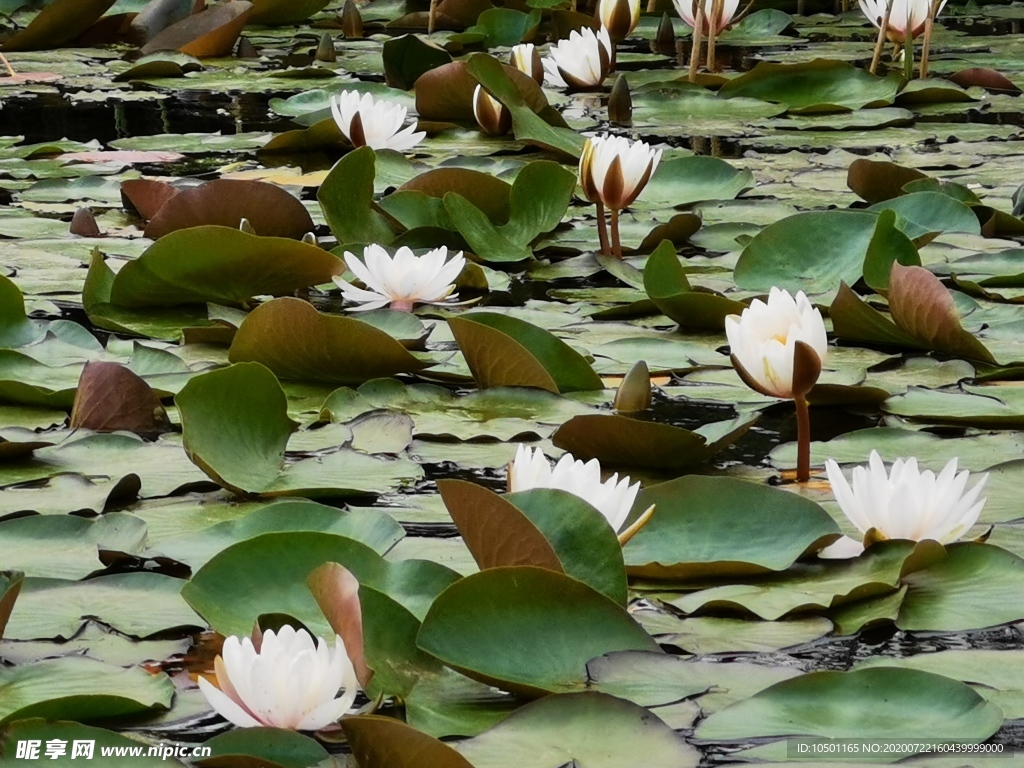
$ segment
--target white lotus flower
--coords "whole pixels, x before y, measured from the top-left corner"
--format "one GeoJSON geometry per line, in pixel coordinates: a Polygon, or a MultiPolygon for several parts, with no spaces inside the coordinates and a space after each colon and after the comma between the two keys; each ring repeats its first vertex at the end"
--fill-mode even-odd
{"type": "MultiPolygon", "coordinates": [[[[911,39],[918,37],[923,31],[928,17],[931,11],[931,0],[893,0],[887,31],[889,37],[895,42],[903,43],[909,29],[911,39]]],[[[888,4],[887,0],[859,0],[861,10],[868,19],[876,28],[880,27],[888,4]]],[[[938,13],[944,7],[946,0],[943,0],[939,6],[938,13]]]]}
{"type": "Polygon", "coordinates": [[[631,479],[627,476],[619,480],[617,472],[602,484],[600,464],[596,458],[586,462],[575,460],[571,454],[564,454],[553,467],[539,449],[532,449],[520,443],[510,469],[509,480],[509,492],[525,491],[535,488],[551,488],[569,492],[589,503],[601,512],[615,531],[620,531],[630,512],[640,488],[640,483],[629,485],[631,479]]]}
{"type": "Polygon", "coordinates": [[[439,304],[450,298],[456,298],[454,282],[462,271],[466,262],[461,251],[448,259],[448,249],[442,246],[418,257],[406,246],[400,247],[392,258],[381,245],[371,244],[364,248],[362,261],[349,251],[344,254],[345,263],[358,279],[366,285],[366,289],[357,288],[339,277],[333,278],[345,298],[363,305],[353,308],[357,311],[376,309],[390,304],[392,309],[410,311],[415,303],[439,304]]]}
{"type": "Polygon", "coordinates": [[[355,673],[341,637],[336,636],[333,650],[322,637],[314,641],[308,632],[284,626],[276,634],[271,630],[264,631],[259,652],[250,639],[231,636],[225,640],[221,655],[215,659],[216,685],[200,675],[198,686],[214,709],[233,724],[243,728],[264,726],[296,730],[318,730],[335,722],[351,708],[359,688],[355,673]]]}
{"type": "Polygon", "coordinates": [[[504,135],[512,126],[512,116],[508,108],[495,98],[480,85],[477,85],[474,91],[473,102],[474,115],[479,126],[484,133],[496,136],[504,135]]]}
{"type": "Polygon", "coordinates": [[[333,117],[340,130],[354,147],[368,146],[375,150],[387,148],[400,151],[412,148],[426,136],[425,132],[415,132],[415,124],[402,129],[407,113],[407,108],[397,103],[384,100],[375,101],[371,94],[361,94],[353,89],[331,97],[330,104],[333,117]]]}
{"type": "Polygon", "coordinates": [[[604,28],[608,30],[610,39],[616,42],[624,40],[635,28],[639,22],[640,12],[640,0],[599,0],[598,9],[598,15],[604,28]]]}
{"type": "Polygon", "coordinates": [[[827,338],[825,326],[819,310],[813,307],[802,291],[794,297],[787,291],[774,287],[770,290],[767,304],[755,298],[740,316],[730,315],[725,320],[725,328],[735,367],[745,382],[755,390],[772,397],[791,399],[805,395],[816,380],[827,354],[827,338]],[[806,344],[816,353],[818,360],[817,371],[804,372],[805,379],[812,372],[813,379],[794,382],[794,366],[795,346],[798,341],[806,344]]]}
{"type": "Polygon", "coordinates": [[[610,72],[614,53],[614,49],[607,30],[603,28],[596,34],[589,28],[584,28],[582,32],[575,30],[571,32],[569,38],[561,40],[550,48],[548,55],[543,61],[544,68],[551,82],[557,86],[577,88],[591,88],[601,85],[610,72]]]}
{"type": "Polygon", "coordinates": [[[533,44],[517,44],[511,49],[510,64],[534,79],[539,85],[543,85],[544,75],[544,69],[539,52],[533,44]]]}
{"type": "Polygon", "coordinates": [[[662,150],[654,150],[642,141],[631,142],[623,137],[606,135],[588,138],[584,146],[579,163],[580,182],[587,199],[595,203],[601,203],[613,211],[620,210],[632,204],[654,174],[662,155],[662,150]]]}
{"type": "MultiPolygon", "coordinates": [[[[739,0],[724,0],[720,14],[715,25],[716,30],[720,31],[731,23],[736,14],[739,7],[739,0]]],[[[695,27],[696,21],[694,12],[695,4],[693,0],[673,0],[677,12],[686,24],[692,28],[695,27]]],[[[715,0],[703,0],[704,16],[703,33],[708,34],[711,27],[710,20],[715,0]]]]}
{"type": "MultiPolygon", "coordinates": [[[[873,539],[933,540],[945,544],[957,541],[975,524],[986,501],[980,494],[988,478],[987,473],[967,491],[969,471],[957,472],[958,459],[951,459],[938,475],[931,471],[919,471],[916,458],[895,460],[889,473],[877,451],[871,451],[868,468],[862,466],[854,467],[851,486],[836,461],[829,459],[826,463],[826,472],[837,502],[851,523],[864,535],[874,529],[873,539]]],[[[848,537],[844,537],[818,553],[821,558],[841,558],[854,557],[864,550],[864,543],[848,537]]]]}

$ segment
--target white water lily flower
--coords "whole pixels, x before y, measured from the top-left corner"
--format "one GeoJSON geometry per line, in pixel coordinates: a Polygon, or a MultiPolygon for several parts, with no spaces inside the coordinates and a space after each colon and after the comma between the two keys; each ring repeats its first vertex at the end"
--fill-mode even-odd
{"type": "MultiPolygon", "coordinates": [[[[918,37],[923,31],[928,17],[931,11],[931,0],[893,0],[887,31],[889,38],[895,42],[903,43],[909,30],[911,39],[918,37]]],[[[863,13],[876,28],[880,28],[888,4],[888,0],[859,0],[860,7],[863,13]]],[[[938,10],[940,13],[947,0],[943,0],[938,10]]]]}
{"type": "MultiPolygon", "coordinates": [[[[967,491],[969,471],[957,473],[958,463],[956,458],[949,461],[938,475],[929,470],[920,471],[915,458],[896,460],[888,473],[878,451],[871,451],[868,467],[854,467],[851,485],[836,462],[830,458],[826,463],[826,472],[837,502],[851,523],[864,535],[874,528],[874,538],[915,540],[934,540],[944,545],[957,541],[976,523],[987,499],[979,497],[989,475],[984,475],[967,491]]],[[[844,558],[857,556],[865,548],[863,543],[849,537],[844,537],[818,553],[821,558],[844,558]]]]}
{"type": "Polygon", "coordinates": [[[608,30],[610,39],[616,42],[624,40],[635,28],[639,22],[640,12],[640,0],[599,0],[598,9],[598,15],[604,28],[608,30]]]}
{"type": "Polygon", "coordinates": [[[617,472],[602,484],[600,464],[596,458],[586,462],[575,460],[571,454],[564,454],[553,467],[539,449],[532,449],[520,443],[510,469],[509,480],[509,491],[516,492],[539,488],[559,489],[574,494],[599,510],[616,532],[620,531],[628,517],[640,488],[639,482],[630,486],[630,478],[626,476],[619,480],[617,472]]]}
{"type": "MultiPolygon", "coordinates": [[[[739,7],[739,0],[724,0],[720,14],[715,25],[716,30],[720,31],[731,23],[736,14],[739,7]]],[[[686,24],[692,28],[696,26],[696,21],[694,12],[695,4],[692,0],[673,0],[677,12],[686,24]]],[[[703,0],[704,15],[703,34],[709,34],[711,26],[710,22],[715,0],[703,0]]]]}
{"type": "Polygon", "coordinates": [[[757,391],[770,396],[788,399],[804,396],[816,379],[827,354],[827,338],[825,326],[819,310],[814,307],[801,291],[794,298],[788,291],[774,287],[770,290],[767,304],[755,298],[740,316],[732,315],[725,318],[725,328],[734,364],[746,383],[757,391]],[[794,388],[794,366],[795,346],[797,342],[805,342],[818,357],[817,371],[811,381],[799,381],[794,388]]]}
{"type": "Polygon", "coordinates": [[[387,148],[400,151],[412,148],[426,136],[425,132],[415,132],[415,124],[401,129],[407,115],[407,108],[397,103],[384,100],[375,101],[370,93],[360,95],[358,91],[351,90],[331,97],[330,104],[333,117],[340,130],[354,147],[368,146],[375,150],[387,148]]]}
{"type": "Polygon", "coordinates": [[[418,257],[406,246],[400,247],[392,258],[381,245],[372,244],[364,248],[362,261],[349,251],[344,254],[345,263],[358,279],[366,285],[366,289],[360,289],[338,276],[333,279],[342,291],[344,298],[361,304],[355,311],[372,310],[389,304],[393,310],[411,311],[415,303],[438,304],[457,297],[454,282],[462,271],[466,262],[461,251],[448,258],[448,249],[442,246],[418,257]]]}
{"type": "Polygon", "coordinates": [[[271,630],[264,631],[259,652],[250,639],[231,636],[225,640],[221,654],[215,661],[216,685],[200,675],[198,686],[214,709],[233,724],[243,728],[264,726],[296,730],[318,730],[335,722],[351,708],[359,688],[357,678],[341,637],[335,636],[333,650],[322,637],[315,641],[307,631],[284,626],[276,634],[271,630]]]}
{"type": "Polygon", "coordinates": [[[654,174],[662,155],[662,150],[655,150],[642,141],[631,142],[623,137],[606,135],[588,138],[583,149],[579,163],[580,182],[587,199],[595,203],[601,203],[612,210],[620,210],[632,204],[654,174]]]}
{"type": "Polygon", "coordinates": [[[512,117],[510,111],[479,84],[474,89],[473,104],[474,115],[479,126],[484,133],[496,136],[504,135],[512,126],[512,117]]]}
{"type": "Polygon", "coordinates": [[[601,85],[611,71],[614,49],[607,30],[603,28],[596,34],[589,28],[584,28],[582,32],[575,30],[571,32],[569,38],[561,40],[550,48],[548,55],[543,61],[544,68],[551,82],[557,86],[577,88],[591,88],[601,85]]]}
{"type": "Polygon", "coordinates": [[[532,77],[539,85],[543,85],[544,75],[544,69],[540,54],[535,45],[524,43],[513,46],[511,50],[509,63],[520,71],[532,77]]]}

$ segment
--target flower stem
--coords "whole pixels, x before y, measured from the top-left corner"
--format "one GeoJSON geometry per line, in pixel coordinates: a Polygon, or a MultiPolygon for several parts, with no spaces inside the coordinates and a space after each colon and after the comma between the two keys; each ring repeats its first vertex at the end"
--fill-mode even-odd
{"type": "Polygon", "coordinates": [[[689,71],[688,78],[689,82],[695,82],[700,61],[700,56],[702,44],[702,36],[705,17],[703,2],[695,1],[696,10],[692,38],[692,47],[689,65],[689,71]]]}
{"type": "Polygon", "coordinates": [[[878,34],[871,64],[869,71],[873,76],[876,72],[882,53],[891,15],[894,0],[888,0],[886,7],[885,12],[878,30],[878,34]]]}
{"type": "Polygon", "coordinates": [[[608,234],[604,207],[601,202],[596,202],[598,230],[600,248],[601,255],[610,255],[608,234]]]}
{"type": "Polygon", "coordinates": [[[923,37],[922,52],[920,64],[920,78],[925,79],[928,75],[930,47],[934,24],[939,8],[939,0],[932,0],[930,7],[929,14],[926,20],[923,37]]]}
{"type": "Polygon", "coordinates": [[[709,72],[714,72],[716,68],[716,47],[718,32],[718,23],[723,14],[723,8],[724,4],[723,0],[714,0],[710,17],[708,19],[709,32],[708,30],[707,67],[709,72]]]}
{"type": "Polygon", "coordinates": [[[810,421],[809,408],[806,396],[797,396],[795,400],[798,434],[797,438],[798,446],[797,470],[796,481],[802,483],[808,482],[810,478],[810,421]]]}
{"type": "Polygon", "coordinates": [[[619,229],[619,216],[620,212],[616,209],[611,209],[611,230],[612,252],[615,257],[622,259],[623,257],[619,229]]]}

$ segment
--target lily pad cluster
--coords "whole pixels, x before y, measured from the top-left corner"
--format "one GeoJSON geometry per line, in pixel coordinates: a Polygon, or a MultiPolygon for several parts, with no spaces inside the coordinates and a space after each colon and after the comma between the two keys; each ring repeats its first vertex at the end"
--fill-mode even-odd
{"type": "MultiPolygon", "coordinates": [[[[710,758],[788,764],[787,737],[955,740],[990,746],[1012,743],[1024,706],[1019,670],[1024,620],[1024,541],[1018,497],[1024,457],[1021,139],[1017,5],[947,7],[929,31],[928,76],[915,79],[886,45],[872,63],[876,30],[859,10],[754,8],[706,26],[669,3],[433,2],[55,0],[47,4],[0,1],[0,48],[11,69],[0,81],[0,220],[0,659],[0,754],[33,740],[94,740],[97,750],[174,740],[210,748],[206,757],[139,758],[138,765],[505,766],[696,766],[710,758]],[[240,637],[256,647],[285,626],[342,644],[361,695],[339,724],[308,734],[287,728],[229,729],[196,684],[217,681],[240,637]],[[848,521],[828,474],[866,463],[872,450],[888,464],[911,457],[936,474],[951,460],[985,481],[980,519],[949,543],[895,538],[848,521]],[[791,407],[736,374],[724,327],[775,289],[801,292],[824,320],[829,352],[810,391],[809,481],[793,482],[799,454],[791,407]],[[543,486],[513,491],[507,468],[521,445],[557,460],[565,455],[642,486],[621,528],[576,493],[543,486]],[[428,298],[387,275],[375,248],[401,261],[442,252],[461,272],[428,298]],[[586,138],[608,133],[650,145],[642,181],[586,159],[586,138]],[[615,207],[610,251],[588,186],[599,177],[615,207]],[[858,557],[826,557],[845,534],[866,545],[858,557]],[[361,312],[359,290],[384,296],[390,307],[361,312]],[[572,68],[575,57],[598,64],[591,77],[572,68]],[[109,111],[110,129],[81,117],[109,111]]],[[[918,754],[908,765],[946,765],[948,759],[918,754]]]]}

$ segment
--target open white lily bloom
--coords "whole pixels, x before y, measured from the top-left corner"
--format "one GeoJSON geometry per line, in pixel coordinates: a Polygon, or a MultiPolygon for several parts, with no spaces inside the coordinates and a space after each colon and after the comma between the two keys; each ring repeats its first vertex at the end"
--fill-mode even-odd
{"type": "MultiPolygon", "coordinates": [[[[967,491],[969,471],[957,472],[958,462],[955,458],[949,461],[938,475],[929,470],[920,471],[915,458],[896,460],[888,473],[878,451],[871,451],[868,466],[855,467],[849,483],[836,461],[829,459],[826,463],[826,470],[835,498],[845,515],[860,532],[875,539],[933,540],[943,544],[951,543],[961,538],[977,521],[987,499],[979,497],[989,475],[984,475],[967,491]]],[[[843,558],[854,557],[864,550],[864,543],[846,536],[819,552],[820,558],[843,558]]]]}
{"type": "Polygon", "coordinates": [[[800,291],[794,298],[788,291],[774,287],[770,290],[767,303],[755,298],[740,316],[730,315],[725,320],[725,329],[736,369],[751,388],[770,396],[787,399],[793,399],[806,393],[814,383],[827,354],[827,334],[821,314],[800,291]],[[794,383],[796,342],[802,342],[810,347],[818,357],[817,371],[813,371],[813,380],[794,383]]]}
{"type": "Polygon", "coordinates": [[[358,288],[336,275],[334,281],[342,291],[344,298],[361,304],[355,311],[373,310],[388,305],[393,309],[410,312],[415,303],[437,304],[456,298],[454,282],[462,271],[466,263],[461,250],[448,260],[448,249],[442,246],[418,257],[406,246],[400,247],[392,258],[381,245],[372,244],[364,248],[362,261],[349,251],[344,254],[345,263],[358,279],[366,285],[366,289],[358,288]]]}
{"type": "Polygon", "coordinates": [[[604,28],[607,29],[611,40],[617,42],[624,40],[635,28],[639,22],[640,12],[640,0],[599,0],[598,9],[598,15],[604,28]]]}
{"type": "Polygon", "coordinates": [[[551,82],[557,86],[577,88],[592,88],[601,85],[611,71],[614,54],[614,49],[607,30],[603,28],[597,33],[586,27],[581,32],[576,30],[571,31],[569,38],[561,40],[550,48],[548,55],[543,61],[544,68],[551,82]]]}
{"type": "Polygon", "coordinates": [[[630,478],[626,476],[619,480],[617,472],[602,484],[600,464],[596,458],[586,462],[575,460],[571,454],[564,454],[553,467],[540,450],[520,444],[510,469],[509,488],[511,492],[525,491],[536,488],[548,488],[566,491],[575,495],[598,509],[616,532],[620,531],[628,517],[640,488],[639,482],[630,486],[630,478]]]}
{"type": "MultiPolygon", "coordinates": [[[[736,14],[739,7],[739,0],[723,0],[720,14],[715,21],[714,28],[719,31],[730,24],[736,14]]],[[[697,26],[694,12],[695,4],[692,0],[673,0],[677,13],[690,28],[697,26]]],[[[698,4],[702,1],[704,10],[704,22],[702,28],[704,34],[710,33],[715,0],[697,0],[698,4]]]]}
{"type": "Polygon", "coordinates": [[[588,201],[600,203],[613,211],[618,211],[632,204],[654,174],[662,156],[662,150],[655,150],[643,141],[630,142],[627,138],[610,135],[591,137],[586,140],[579,163],[580,182],[588,201]]]}
{"type": "Polygon", "coordinates": [[[353,89],[331,97],[330,102],[333,117],[341,132],[354,147],[368,146],[375,150],[390,149],[401,151],[412,148],[426,136],[425,132],[415,132],[415,124],[401,129],[407,115],[407,108],[397,103],[384,100],[375,101],[371,94],[361,94],[353,89]]]}
{"type": "MultiPolygon", "coordinates": [[[[931,0],[892,0],[892,7],[886,32],[889,38],[895,43],[903,43],[908,33],[912,39],[921,35],[931,11],[931,0]]],[[[860,9],[876,28],[880,28],[888,5],[888,0],[859,0],[860,9]]],[[[938,8],[939,13],[944,7],[946,0],[942,0],[938,8]]]]}
{"type": "Polygon", "coordinates": [[[523,43],[515,45],[511,50],[510,64],[522,72],[533,78],[539,85],[543,85],[544,75],[544,69],[539,51],[534,44],[523,43]]]}
{"type": "Polygon", "coordinates": [[[296,730],[318,730],[335,722],[350,710],[359,689],[357,678],[341,637],[336,636],[332,650],[321,637],[314,641],[308,632],[284,626],[276,634],[271,630],[264,631],[258,652],[249,638],[230,637],[225,640],[222,654],[215,659],[216,685],[203,677],[199,677],[199,687],[213,708],[230,722],[242,728],[265,726],[296,730]]]}

